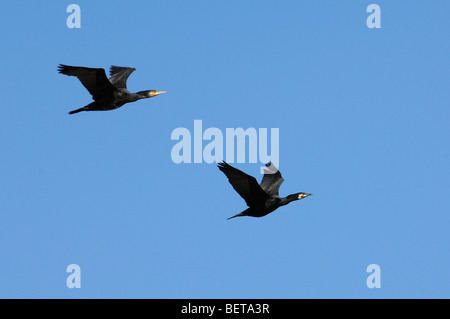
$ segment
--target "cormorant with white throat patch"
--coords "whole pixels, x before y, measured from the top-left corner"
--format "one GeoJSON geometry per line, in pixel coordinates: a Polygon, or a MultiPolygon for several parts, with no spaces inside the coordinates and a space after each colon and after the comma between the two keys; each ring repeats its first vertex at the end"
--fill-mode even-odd
{"type": "Polygon", "coordinates": [[[248,208],[242,212],[227,219],[243,216],[262,217],[272,212],[280,207],[288,204],[293,201],[300,200],[313,194],[301,192],[289,195],[283,198],[279,196],[278,192],[281,184],[284,180],[281,175],[278,169],[271,163],[266,164],[266,168],[264,174],[261,184],[258,184],[255,178],[231,166],[225,162],[218,163],[218,168],[226,175],[231,185],[242,198],[246,201],[248,208]]]}

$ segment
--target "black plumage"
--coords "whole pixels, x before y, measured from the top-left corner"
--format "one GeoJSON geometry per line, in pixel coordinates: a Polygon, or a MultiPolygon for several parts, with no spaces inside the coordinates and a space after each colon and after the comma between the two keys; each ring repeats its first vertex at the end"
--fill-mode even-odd
{"type": "Polygon", "coordinates": [[[284,180],[281,175],[278,169],[271,163],[266,164],[264,175],[260,185],[255,178],[235,168],[225,162],[218,163],[218,168],[226,175],[231,185],[236,191],[246,202],[248,208],[242,212],[227,219],[229,219],[240,216],[262,217],[272,212],[278,208],[296,200],[302,199],[313,194],[301,192],[289,195],[283,198],[279,196],[278,192],[281,185],[284,180]]]}
{"type": "Polygon", "coordinates": [[[70,66],[59,64],[58,69],[59,73],[71,76],[76,76],[92,96],[93,102],[81,108],[69,112],[69,115],[83,111],[103,111],[117,109],[125,104],[146,98],[150,98],[166,92],[165,91],[149,90],[132,93],[127,89],[127,80],[131,73],[135,71],[135,68],[111,66],[110,71],[110,78],[108,79],[104,68],[93,68],[70,66]]]}

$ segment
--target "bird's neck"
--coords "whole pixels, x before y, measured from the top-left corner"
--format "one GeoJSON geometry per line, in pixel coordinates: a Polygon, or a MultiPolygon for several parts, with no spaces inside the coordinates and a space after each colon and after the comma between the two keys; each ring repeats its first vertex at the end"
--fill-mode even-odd
{"type": "Polygon", "coordinates": [[[282,206],[286,205],[298,199],[297,195],[289,195],[289,196],[282,198],[280,198],[279,205],[282,206]]]}
{"type": "Polygon", "coordinates": [[[136,101],[147,97],[139,92],[136,93],[131,93],[129,97],[131,99],[129,100],[136,101]]]}

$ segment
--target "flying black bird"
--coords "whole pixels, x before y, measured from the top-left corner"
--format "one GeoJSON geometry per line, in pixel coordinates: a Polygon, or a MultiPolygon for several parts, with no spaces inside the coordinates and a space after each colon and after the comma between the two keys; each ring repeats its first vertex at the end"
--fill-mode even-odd
{"type": "Polygon", "coordinates": [[[83,111],[103,111],[116,109],[127,103],[146,98],[150,98],[166,92],[166,91],[147,90],[134,93],[128,91],[126,83],[130,74],[136,70],[135,68],[111,66],[110,71],[110,77],[108,80],[104,68],[93,68],[69,66],[60,64],[58,67],[58,72],[70,76],[76,76],[93,97],[93,102],[81,108],[69,112],[69,115],[83,111]]]}
{"type": "Polygon", "coordinates": [[[228,219],[240,216],[262,217],[272,212],[281,206],[286,205],[293,201],[302,199],[313,194],[304,193],[302,192],[289,195],[287,197],[281,198],[278,194],[280,186],[284,180],[281,175],[278,169],[271,163],[266,164],[267,169],[264,170],[264,175],[261,184],[258,184],[255,178],[231,166],[225,162],[218,163],[218,168],[226,175],[230,183],[233,187],[246,202],[249,208],[240,213],[229,218],[228,219]]]}

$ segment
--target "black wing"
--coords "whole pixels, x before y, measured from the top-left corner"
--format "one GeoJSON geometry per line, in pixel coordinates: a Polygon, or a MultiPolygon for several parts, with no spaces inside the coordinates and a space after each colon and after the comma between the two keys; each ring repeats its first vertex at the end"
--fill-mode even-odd
{"type": "Polygon", "coordinates": [[[264,176],[260,185],[262,189],[266,192],[271,195],[278,195],[279,189],[284,180],[281,175],[280,171],[271,163],[267,163],[269,164],[266,164],[267,169],[264,170],[264,176]]]}
{"type": "Polygon", "coordinates": [[[270,197],[260,186],[254,177],[250,176],[243,172],[231,166],[225,162],[222,162],[218,164],[219,169],[226,175],[230,183],[233,187],[246,202],[248,206],[252,206],[263,203],[270,197]]]}
{"type": "Polygon", "coordinates": [[[108,79],[106,75],[105,70],[101,68],[97,68],[77,67],[64,65],[60,64],[58,67],[58,72],[70,76],[76,76],[93,97],[93,100],[99,100],[112,94],[116,89],[111,83],[108,79]]]}
{"type": "Polygon", "coordinates": [[[111,66],[110,71],[110,76],[111,76],[109,80],[116,88],[120,88],[127,89],[127,80],[131,73],[132,73],[137,69],[127,67],[111,66]]]}

